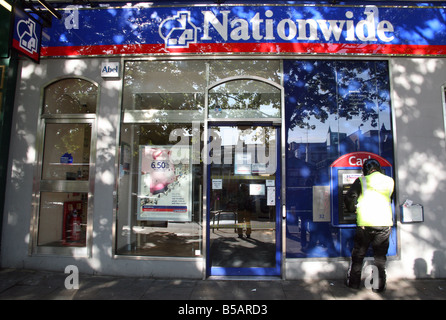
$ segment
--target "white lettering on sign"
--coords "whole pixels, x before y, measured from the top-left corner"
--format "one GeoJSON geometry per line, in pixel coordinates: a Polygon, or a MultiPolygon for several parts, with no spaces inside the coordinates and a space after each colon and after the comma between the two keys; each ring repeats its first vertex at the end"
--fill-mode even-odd
{"type": "Polygon", "coordinates": [[[371,156],[369,156],[366,158],[359,158],[355,156],[352,156],[348,158],[348,161],[351,166],[355,166],[362,167],[363,163],[367,160],[371,158],[371,156]]]}
{"type": "MultiPolygon", "coordinates": [[[[302,40],[321,40],[318,34],[319,30],[325,41],[340,40],[343,35],[343,31],[345,31],[345,41],[378,41],[389,42],[394,39],[393,33],[394,29],[392,23],[386,20],[379,21],[379,9],[375,6],[366,6],[364,13],[366,17],[355,24],[353,11],[347,11],[345,14],[346,20],[304,19],[299,19],[293,20],[289,18],[278,21],[275,31],[280,39],[289,41],[293,39],[302,40]]],[[[222,11],[217,15],[212,11],[201,11],[204,17],[203,32],[200,40],[213,40],[209,33],[212,27],[226,42],[229,38],[234,41],[241,40],[276,40],[274,33],[274,21],[272,18],[275,13],[271,10],[266,10],[263,18],[260,13],[256,13],[252,19],[248,20],[240,18],[233,19],[229,19],[230,11],[222,11]]]]}

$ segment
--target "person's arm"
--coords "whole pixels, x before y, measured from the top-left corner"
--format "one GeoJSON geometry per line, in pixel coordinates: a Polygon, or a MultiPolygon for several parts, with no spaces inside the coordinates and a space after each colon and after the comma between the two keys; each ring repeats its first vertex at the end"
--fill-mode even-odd
{"type": "Polygon", "coordinates": [[[350,212],[356,212],[356,209],[357,201],[361,193],[361,183],[359,178],[357,178],[351,186],[346,195],[344,198],[344,202],[345,206],[349,213],[350,212]]]}

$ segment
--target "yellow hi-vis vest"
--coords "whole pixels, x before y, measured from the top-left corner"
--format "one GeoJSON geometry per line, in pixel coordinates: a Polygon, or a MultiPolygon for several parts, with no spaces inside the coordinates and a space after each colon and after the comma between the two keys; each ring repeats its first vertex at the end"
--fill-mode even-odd
{"type": "Polygon", "coordinates": [[[379,172],[374,172],[361,178],[361,182],[362,192],[358,199],[357,208],[357,226],[393,226],[391,201],[391,197],[394,187],[394,183],[393,179],[379,172]]]}

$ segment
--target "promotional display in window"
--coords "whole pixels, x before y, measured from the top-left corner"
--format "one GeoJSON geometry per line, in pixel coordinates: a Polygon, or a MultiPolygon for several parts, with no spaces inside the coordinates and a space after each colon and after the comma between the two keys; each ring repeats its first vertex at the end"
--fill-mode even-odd
{"type": "Polygon", "coordinates": [[[138,184],[138,198],[139,202],[138,207],[138,220],[163,221],[191,221],[191,199],[192,183],[190,165],[189,161],[190,155],[190,147],[185,147],[181,151],[181,159],[173,159],[171,146],[140,146],[140,159],[139,164],[140,170],[138,184]]]}

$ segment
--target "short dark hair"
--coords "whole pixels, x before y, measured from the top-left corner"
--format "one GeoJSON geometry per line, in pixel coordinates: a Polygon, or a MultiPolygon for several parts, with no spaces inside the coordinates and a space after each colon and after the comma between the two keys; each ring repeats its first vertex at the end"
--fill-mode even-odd
{"type": "Polygon", "coordinates": [[[372,159],[368,159],[363,163],[363,167],[362,169],[364,176],[368,175],[373,172],[375,171],[382,172],[380,164],[377,160],[370,158],[372,159]]]}

